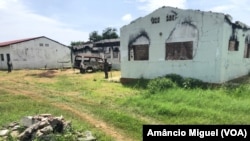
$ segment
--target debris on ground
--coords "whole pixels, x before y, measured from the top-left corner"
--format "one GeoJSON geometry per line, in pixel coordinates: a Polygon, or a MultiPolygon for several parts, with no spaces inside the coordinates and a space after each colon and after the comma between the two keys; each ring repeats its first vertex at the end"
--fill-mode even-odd
{"type": "Polygon", "coordinates": [[[96,141],[96,138],[92,135],[91,131],[86,131],[82,133],[78,131],[74,131],[72,128],[71,123],[70,121],[66,121],[63,116],[56,117],[51,115],[52,114],[39,114],[41,115],[31,116],[26,116],[21,119],[20,122],[13,122],[1,128],[0,129],[0,141],[10,140],[25,141],[32,141],[36,140],[43,141],[52,141],[60,138],[75,141],[96,141]]]}

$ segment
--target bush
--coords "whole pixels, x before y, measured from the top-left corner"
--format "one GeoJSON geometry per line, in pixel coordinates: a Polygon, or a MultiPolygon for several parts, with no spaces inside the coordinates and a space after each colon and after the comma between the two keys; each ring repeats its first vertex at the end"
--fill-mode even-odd
{"type": "Polygon", "coordinates": [[[191,78],[186,78],[183,80],[182,87],[186,89],[201,88],[206,88],[207,84],[202,81],[197,79],[191,78]]]}
{"type": "Polygon", "coordinates": [[[176,83],[177,86],[188,89],[199,88],[206,88],[207,86],[207,84],[200,80],[192,78],[184,78],[181,76],[177,74],[169,74],[164,77],[166,78],[170,78],[168,79],[172,80],[172,82],[176,83]]]}
{"type": "Polygon", "coordinates": [[[147,86],[148,89],[151,94],[155,94],[157,92],[166,90],[170,88],[175,87],[175,83],[170,79],[166,78],[158,78],[150,80],[147,86]]]}
{"type": "Polygon", "coordinates": [[[180,87],[184,86],[183,85],[183,77],[177,74],[168,74],[164,76],[166,77],[164,78],[167,78],[171,80],[173,80],[171,81],[175,83],[180,87]]]}
{"type": "Polygon", "coordinates": [[[149,93],[152,94],[154,94],[160,91],[163,91],[177,86],[181,88],[189,89],[198,88],[207,88],[208,85],[202,81],[197,79],[191,78],[184,78],[179,75],[175,74],[169,74],[164,77],[161,77],[150,80],[149,81],[147,84],[147,88],[149,93]]]}

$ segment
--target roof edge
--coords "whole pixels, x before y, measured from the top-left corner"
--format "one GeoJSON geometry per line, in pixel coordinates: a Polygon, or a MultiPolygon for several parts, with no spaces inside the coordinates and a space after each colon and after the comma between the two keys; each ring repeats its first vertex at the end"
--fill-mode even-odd
{"type": "Polygon", "coordinates": [[[22,39],[14,40],[3,42],[0,43],[0,47],[3,47],[15,44],[24,42],[37,39],[41,38],[45,38],[49,40],[53,41],[64,46],[69,47],[59,42],[49,38],[45,36],[37,36],[39,37],[26,38],[22,39]]]}

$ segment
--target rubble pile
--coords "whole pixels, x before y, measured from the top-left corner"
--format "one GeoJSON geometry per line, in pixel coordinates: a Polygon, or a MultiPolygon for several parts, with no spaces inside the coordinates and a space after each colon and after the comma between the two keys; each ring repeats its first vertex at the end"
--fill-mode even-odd
{"type": "Polygon", "coordinates": [[[55,117],[50,114],[42,114],[40,115],[23,117],[20,121],[21,122],[14,122],[7,125],[1,128],[0,129],[0,141],[2,140],[6,140],[9,138],[16,139],[19,141],[32,141],[36,139],[43,141],[50,141],[54,138],[59,136],[64,137],[65,133],[66,133],[70,131],[73,133],[70,133],[71,139],[71,140],[80,141],[96,141],[96,138],[91,135],[93,134],[89,131],[84,132],[86,133],[75,132],[77,131],[71,131],[71,126],[71,122],[64,119],[63,116],[57,117],[55,117]]]}

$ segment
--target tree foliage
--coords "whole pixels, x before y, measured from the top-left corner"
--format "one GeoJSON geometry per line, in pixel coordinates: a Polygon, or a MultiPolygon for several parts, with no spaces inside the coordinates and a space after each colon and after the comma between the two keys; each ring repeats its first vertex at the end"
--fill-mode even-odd
{"type": "Polygon", "coordinates": [[[89,40],[94,42],[99,41],[105,39],[112,39],[119,38],[118,34],[117,33],[117,29],[109,27],[105,29],[104,29],[101,36],[100,34],[99,36],[98,31],[94,31],[89,34],[89,40]]]}
{"type": "Polygon", "coordinates": [[[84,41],[71,41],[71,46],[79,46],[84,44],[84,41]]]}
{"type": "MultiPolygon", "coordinates": [[[[100,33],[99,35],[98,31],[92,31],[89,35],[89,41],[94,42],[95,42],[106,39],[114,39],[119,38],[119,35],[117,33],[117,29],[115,28],[108,27],[104,29],[101,35],[100,33]]],[[[84,44],[84,41],[72,41],[71,44],[71,46],[79,46],[84,44]]]]}
{"type": "Polygon", "coordinates": [[[102,38],[105,39],[111,39],[118,38],[117,31],[117,29],[108,27],[109,28],[104,29],[102,34],[102,38]]]}
{"type": "Polygon", "coordinates": [[[94,31],[90,33],[89,36],[89,41],[95,42],[98,41],[102,40],[102,36],[98,34],[98,31],[94,31]]]}

